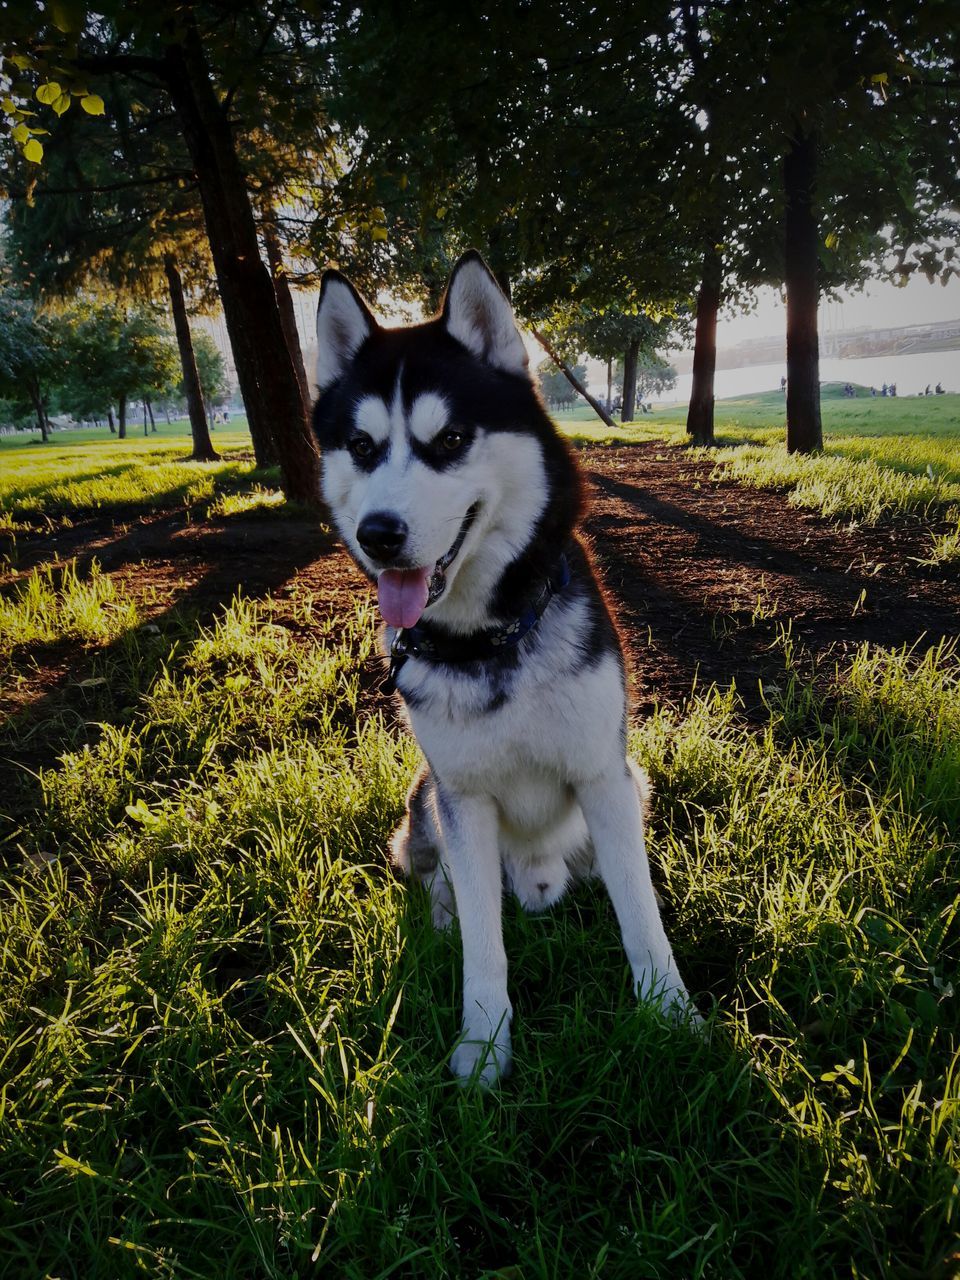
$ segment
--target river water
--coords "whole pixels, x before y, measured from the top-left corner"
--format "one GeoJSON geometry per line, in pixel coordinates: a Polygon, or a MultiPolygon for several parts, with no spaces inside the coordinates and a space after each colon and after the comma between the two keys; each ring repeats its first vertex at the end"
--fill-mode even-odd
{"type": "MultiPolygon", "coordinates": [[[[960,392],[960,350],[856,359],[820,358],[820,376],[822,382],[850,382],[866,386],[875,386],[879,392],[883,382],[896,384],[898,396],[914,396],[922,392],[929,383],[932,390],[939,381],[946,391],[960,392]]],[[[781,376],[786,375],[785,361],[781,364],[768,364],[716,371],[715,394],[718,400],[779,389],[781,376]]],[[[679,375],[677,386],[656,403],[686,402],[690,397],[691,373],[679,375]]]]}

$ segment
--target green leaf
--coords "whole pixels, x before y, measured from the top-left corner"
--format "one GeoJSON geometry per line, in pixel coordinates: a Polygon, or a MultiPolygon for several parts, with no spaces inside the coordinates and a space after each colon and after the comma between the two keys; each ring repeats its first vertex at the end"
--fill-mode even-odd
{"type": "Polygon", "coordinates": [[[379,226],[372,229],[371,238],[375,241],[386,241],[388,238],[388,232],[386,228],[381,226],[379,226]]]}
{"type": "Polygon", "coordinates": [[[839,239],[838,235],[834,232],[829,232],[825,239],[825,246],[829,249],[833,249],[837,246],[839,239]]]}
{"type": "Polygon", "coordinates": [[[39,164],[43,157],[44,152],[42,144],[33,137],[26,144],[23,149],[23,156],[30,162],[39,164]]]}
{"type": "Polygon", "coordinates": [[[52,0],[50,6],[53,24],[63,33],[68,34],[80,31],[85,15],[86,6],[76,0],[52,0]]]}
{"type": "Polygon", "coordinates": [[[915,1006],[918,1014],[923,1021],[928,1024],[938,1024],[940,1020],[938,1001],[928,989],[922,989],[917,992],[915,1000],[915,1006]]]}
{"type": "Polygon", "coordinates": [[[17,105],[11,97],[4,97],[1,104],[4,112],[9,115],[14,115],[17,111],[17,105]]]}
{"type": "Polygon", "coordinates": [[[71,101],[69,93],[61,93],[51,104],[53,109],[59,117],[61,116],[70,108],[71,101]]]}
{"type": "Polygon", "coordinates": [[[30,131],[24,124],[18,124],[12,131],[12,137],[18,144],[22,145],[26,143],[30,136],[30,131]]]}
{"type": "Polygon", "coordinates": [[[105,108],[103,99],[99,95],[93,94],[88,94],[81,98],[81,106],[86,113],[93,115],[101,115],[105,114],[105,108]]]}
{"type": "Polygon", "coordinates": [[[50,81],[39,86],[36,91],[36,97],[38,101],[46,105],[54,103],[62,94],[61,86],[56,81],[50,81]]]}

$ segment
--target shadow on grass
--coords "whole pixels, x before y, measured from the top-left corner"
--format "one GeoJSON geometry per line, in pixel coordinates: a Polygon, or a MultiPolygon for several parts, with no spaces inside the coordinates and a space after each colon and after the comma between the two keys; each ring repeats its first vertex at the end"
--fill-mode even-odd
{"type": "MultiPolygon", "coordinates": [[[[138,565],[147,556],[175,556],[174,571],[200,574],[194,583],[178,590],[163,609],[109,643],[88,649],[67,641],[22,647],[20,657],[28,653],[33,667],[49,677],[42,682],[42,692],[0,728],[0,776],[7,822],[14,825],[42,802],[37,771],[54,763],[59,755],[97,739],[102,724],[123,725],[130,720],[137,702],[163,667],[176,661],[177,653],[220,615],[238,592],[248,599],[261,599],[278,590],[309,565],[339,552],[337,544],[315,515],[291,515],[266,522],[262,516],[231,517],[221,525],[204,529],[198,538],[178,539],[185,529],[180,512],[127,530],[110,542],[76,558],[78,576],[87,574],[93,559],[107,572],[138,565]]],[[[149,569],[143,575],[150,586],[149,569]]]]}

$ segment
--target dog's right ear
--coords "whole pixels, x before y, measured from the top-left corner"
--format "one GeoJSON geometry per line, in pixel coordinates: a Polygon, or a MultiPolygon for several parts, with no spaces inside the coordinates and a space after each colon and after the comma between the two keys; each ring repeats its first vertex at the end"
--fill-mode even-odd
{"type": "Polygon", "coordinates": [[[319,392],[323,391],[343,375],[361,346],[378,326],[365,302],[350,282],[339,271],[329,270],[323,274],[317,317],[317,338],[318,346],[316,380],[319,392]]]}

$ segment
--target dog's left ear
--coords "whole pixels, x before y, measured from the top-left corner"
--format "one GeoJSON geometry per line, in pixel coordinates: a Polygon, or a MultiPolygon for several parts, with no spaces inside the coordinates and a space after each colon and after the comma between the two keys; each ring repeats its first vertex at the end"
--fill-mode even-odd
{"type": "Polygon", "coordinates": [[[476,356],[494,367],[511,373],[523,375],[527,373],[528,357],[516,326],[510,305],[479,253],[471,249],[460,258],[454,268],[447,289],[441,313],[441,317],[448,332],[476,356]]]}
{"type": "Polygon", "coordinates": [[[318,388],[321,392],[342,376],[365,341],[378,327],[364,300],[350,282],[339,271],[329,270],[324,273],[317,315],[317,341],[318,345],[316,379],[318,388]]]}

